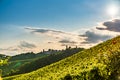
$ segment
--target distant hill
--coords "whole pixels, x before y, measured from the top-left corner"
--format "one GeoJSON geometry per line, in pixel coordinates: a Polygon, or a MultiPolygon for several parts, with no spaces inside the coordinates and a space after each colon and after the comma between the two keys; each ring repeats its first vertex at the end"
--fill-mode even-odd
{"type": "Polygon", "coordinates": [[[23,60],[31,59],[34,58],[46,56],[47,54],[41,52],[41,53],[36,54],[32,52],[27,52],[29,53],[24,53],[17,55],[13,56],[8,60],[10,61],[23,60]]]}
{"type": "MultiPolygon", "coordinates": [[[[39,69],[40,68],[44,67],[51,64],[61,60],[62,59],[63,59],[72,55],[83,50],[83,48],[70,48],[65,50],[59,51],[55,52],[57,53],[51,54],[48,56],[41,58],[39,58],[33,61],[27,63],[23,65],[19,68],[17,72],[13,73],[16,74],[27,73],[28,72],[39,69]]],[[[50,50],[49,53],[51,52],[50,50]]],[[[47,52],[48,54],[48,51],[47,52]]]]}
{"type": "Polygon", "coordinates": [[[30,59],[43,57],[51,54],[55,54],[60,52],[60,50],[56,50],[50,49],[48,51],[44,51],[37,53],[30,52],[18,54],[19,55],[10,56],[12,57],[8,60],[11,61],[22,60],[26,60],[30,59]]]}
{"type": "MultiPolygon", "coordinates": [[[[28,53],[23,53],[13,56],[9,56],[9,59],[7,64],[2,66],[0,66],[0,68],[2,71],[2,76],[6,76],[11,74],[12,73],[16,72],[21,66],[25,64],[33,61],[37,59],[41,59],[40,58],[48,56],[50,54],[46,54],[42,52],[40,52],[36,54],[32,52],[26,52],[28,53]]],[[[3,58],[5,55],[2,55],[3,58]]]]}
{"type": "Polygon", "coordinates": [[[96,46],[86,50],[80,52],[62,60],[47,66],[39,69],[35,71],[28,73],[14,76],[6,77],[5,76],[4,80],[38,80],[119,80],[120,74],[120,36],[117,37],[102,43],[96,46]]]}
{"type": "Polygon", "coordinates": [[[0,59],[5,59],[6,57],[10,57],[9,56],[1,54],[0,55],[0,59]]]}
{"type": "Polygon", "coordinates": [[[36,53],[30,52],[26,53],[17,55],[10,57],[9,61],[7,65],[0,66],[0,69],[2,69],[2,74],[3,72],[2,76],[6,76],[18,74],[29,72],[35,70],[36,70],[43,67],[58,61],[74,54],[78,52],[83,50],[83,48],[68,48],[64,50],[54,50],[50,49],[47,51],[43,51],[39,53],[35,54],[36,53]]]}

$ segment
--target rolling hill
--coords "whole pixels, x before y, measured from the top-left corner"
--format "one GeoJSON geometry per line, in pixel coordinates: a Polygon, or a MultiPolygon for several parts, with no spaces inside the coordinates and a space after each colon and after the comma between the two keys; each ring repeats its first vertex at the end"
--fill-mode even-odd
{"type": "Polygon", "coordinates": [[[76,54],[76,53],[81,51],[85,49],[82,48],[70,48],[65,50],[59,51],[58,52],[54,54],[49,54],[51,55],[41,58],[37,58],[37,59],[27,63],[19,67],[21,68],[17,69],[19,70],[17,71],[13,74],[20,74],[30,72],[38,69],[46,66],[61,60],[74,54],[76,54]]]}
{"type": "MultiPolygon", "coordinates": [[[[6,76],[11,74],[12,73],[16,72],[21,66],[29,62],[31,62],[37,59],[37,58],[41,58],[49,55],[47,54],[42,54],[44,53],[39,54],[31,53],[33,52],[30,52],[26,53],[13,56],[9,56],[9,58],[7,64],[0,66],[0,68],[2,71],[2,76],[6,76]]],[[[6,57],[2,57],[5,58],[6,60],[6,57]]]]}
{"type": "Polygon", "coordinates": [[[1,54],[0,55],[0,59],[4,59],[8,57],[9,57],[9,56],[1,54]]]}
{"type": "Polygon", "coordinates": [[[74,54],[83,50],[83,48],[68,48],[64,50],[53,50],[49,49],[48,51],[44,51],[36,54],[32,52],[30,52],[26,53],[13,56],[11,56],[7,64],[2,66],[0,66],[0,68],[2,71],[2,75],[3,77],[12,75],[21,74],[33,71],[46,66],[53,63],[65,58],[74,54]]]}
{"type": "Polygon", "coordinates": [[[89,49],[87,49],[71,56],[62,60],[47,66],[39,69],[35,71],[29,73],[18,75],[7,77],[4,78],[4,80],[119,80],[120,78],[120,36],[117,37],[112,39],[104,42],[100,44],[89,49]]]}

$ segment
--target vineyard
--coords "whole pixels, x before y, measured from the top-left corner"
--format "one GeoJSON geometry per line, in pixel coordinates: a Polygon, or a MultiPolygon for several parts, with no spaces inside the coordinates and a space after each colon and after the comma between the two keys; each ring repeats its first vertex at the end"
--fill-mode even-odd
{"type": "Polygon", "coordinates": [[[84,50],[80,52],[62,60],[47,66],[39,69],[35,71],[29,73],[23,74],[7,77],[4,78],[4,80],[119,80],[120,74],[120,36],[117,37],[102,43],[96,46],[89,49],[84,50]]]}

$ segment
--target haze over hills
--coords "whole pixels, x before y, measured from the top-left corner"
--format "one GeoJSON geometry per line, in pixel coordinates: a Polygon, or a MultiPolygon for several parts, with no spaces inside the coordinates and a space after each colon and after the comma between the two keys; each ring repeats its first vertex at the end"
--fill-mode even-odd
{"type": "Polygon", "coordinates": [[[96,46],[86,50],[79,52],[78,53],[71,56],[62,60],[47,66],[32,72],[25,74],[17,75],[15,76],[5,77],[4,80],[38,80],[119,80],[120,78],[120,36],[117,37],[112,39],[104,42],[96,46]]]}

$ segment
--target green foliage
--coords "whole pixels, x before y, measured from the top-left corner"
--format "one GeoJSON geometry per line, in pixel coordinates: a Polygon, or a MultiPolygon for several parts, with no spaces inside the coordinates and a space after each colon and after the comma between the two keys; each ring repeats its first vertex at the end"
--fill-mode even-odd
{"type": "MultiPolygon", "coordinates": [[[[4,58],[6,57],[4,57],[0,59],[0,66],[3,66],[7,64],[8,62],[9,57],[4,58]]],[[[0,67],[0,80],[2,80],[1,75],[2,77],[2,69],[0,67]]]]}
{"type": "Polygon", "coordinates": [[[8,62],[8,63],[1,66],[0,67],[1,71],[2,69],[2,76],[5,76],[10,74],[16,71],[17,71],[18,68],[23,64],[29,61],[15,61],[13,62],[8,62]]]}
{"type": "Polygon", "coordinates": [[[67,74],[64,78],[64,80],[72,80],[72,76],[69,74],[67,74]]]}
{"type": "Polygon", "coordinates": [[[0,68],[0,76],[2,76],[2,70],[0,68]]]}
{"type": "Polygon", "coordinates": [[[18,54],[20,55],[11,56],[11,57],[3,55],[0,56],[3,60],[4,59],[8,57],[9,57],[9,58],[8,63],[4,65],[0,65],[0,69],[2,69],[2,76],[5,76],[3,77],[8,76],[18,71],[20,67],[24,65],[25,64],[30,63],[28,62],[32,62],[37,59],[40,58],[48,56],[48,54],[45,54],[41,52],[37,54],[35,54],[32,52],[27,52],[29,53],[18,54]]]}
{"type": "Polygon", "coordinates": [[[120,41],[120,36],[114,38],[96,46],[89,49],[87,49],[71,56],[62,60],[47,66],[39,69],[30,73],[23,74],[15,76],[5,77],[4,80],[13,80],[11,79],[18,80],[118,80],[118,78],[120,75],[120,41]]]}
{"type": "Polygon", "coordinates": [[[8,63],[8,59],[1,59],[0,62],[0,66],[2,66],[8,63]]]}
{"type": "Polygon", "coordinates": [[[36,70],[43,67],[48,65],[50,64],[58,61],[74,54],[77,52],[81,51],[82,50],[84,49],[82,48],[69,48],[71,49],[62,50],[58,51],[49,49],[48,51],[44,51],[37,54],[31,53],[20,54],[15,56],[10,57],[9,63],[3,66],[0,66],[0,67],[3,71],[3,75],[2,75],[3,77],[13,75],[24,73],[25,73],[36,70]],[[44,53],[48,53],[51,52],[50,54],[46,54],[44,53]],[[34,55],[33,57],[31,56],[34,55]],[[16,61],[13,61],[14,60],[16,61]]]}
{"type": "Polygon", "coordinates": [[[0,55],[0,66],[4,65],[5,63],[6,65],[9,59],[9,56],[8,56],[1,54],[0,55]]]}
{"type": "Polygon", "coordinates": [[[2,54],[0,54],[0,55],[0,59],[6,59],[8,57],[10,57],[2,54]]]}
{"type": "Polygon", "coordinates": [[[70,48],[72,49],[68,49],[60,51],[59,50],[59,54],[58,52],[54,54],[49,54],[51,55],[41,58],[39,58],[33,61],[26,63],[25,64],[20,66],[18,69],[18,71],[13,72],[9,75],[22,74],[20,73],[25,73],[36,70],[40,68],[44,67],[51,64],[52,63],[56,62],[60,60],[70,56],[78,52],[83,50],[83,48],[70,48]]]}

